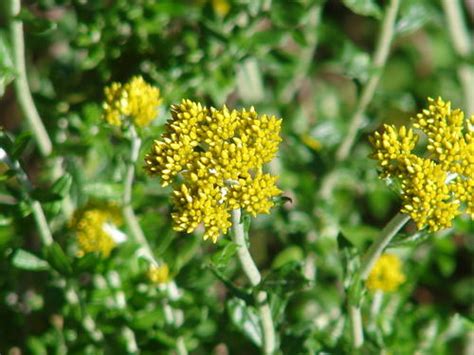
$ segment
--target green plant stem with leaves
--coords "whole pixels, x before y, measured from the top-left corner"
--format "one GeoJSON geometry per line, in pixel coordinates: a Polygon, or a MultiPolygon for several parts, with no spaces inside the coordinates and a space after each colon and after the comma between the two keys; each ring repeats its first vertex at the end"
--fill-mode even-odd
{"type": "Polygon", "coordinates": [[[30,90],[27,79],[25,60],[25,48],[24,41],[23,24],[21,20],[15,18],[20,14],[21,6],[20,0],[10,0],[7,6],[10,24],[10,38],[11,42],[14,66],[16,71],[16,77],[14,81],[14,86],[16,95],[21,111],[28,122],[32,130],[40,152],[43,157],[49,156],[52,151],[52,144],[47,132],[35,106],[30,90]]]}
{"type": "MultiPolygon", "coordinates": [[[[261,281],[261,275],[250,254],[247,244],[247,240],[244,225],[241,218],[241,213],[240,208],[232,211],[231,215],[232,225],[232,235],[234,242],[238,245],[237,254],[243,270],[253,287],[257,287],[261,281]]],[[[262,350],[264,354],[273,354],[276,349],[276,342],[275,331],[270,307],[269,303],[268,294],[264,291],[259,291],[256,297],[257,307],[260,317],[262,332],[262,350]]]]}
{"type": "MultiPolygon", "coordinates": [[[[124,187],[122,201],[122,210],[124,219],[127,227],[133,240],[141,246],[141,253],[153,266],[157,266],[161,263],[156,259],[139,223],[132,206],[132,191],[135,173],[135,165],[138,159],[141,145],[141,140],[136,131],[135,126],[129,126],[128,131],[131,140],[130,155],[127,165],[124,182],[124,187]]],[[[164,299],[163,303],[164,311],[167,322],[177,327],[182,323],[183,314],[181,310],[173,309],[164,299]]],[[[180,297],[180,293],[174,281],[170,281],[166,286],[168,296],[170,300],[175,300],[180,297]]],[[[188,353],[183,339],[181,336],[176,339],[176,350],[179,355],[185,355],[188,353]]]]}
{"type": "Polygon", "coordinates": [[[458,68],[458,74],[459,80],[463,89],[464,101],[467,116],[474,114],[474,66],[468,62],[469,57],[472,53],[474,45],[466,26],[462,13],[462,6],[460,0],[442,0],[442,3],[446,17],[448,28],[453,46],[458,56],[460,57],[461,63],[458,68]]]}
{"type": "Polygon", "coordinates": [[[18,160],[12,160],[5,151],[5,156],[3,159],[4,161],[11,170],[14,171],[15,175],[19,181],[26,198],[29,202],[42,244],[48,247],[53,243],[53,238],[45,215],[40,203],[37,201],[31,198],[32,186],[26,173],[21,166],[18,160]]]}
{"type": "MultiPolygon", "coordinates": [[[[21,188],[26,200],[30,205],[31,210],[43,248],[47,249],[52,247],[54,242],[53,236],[43,209],[39,201],[35,200],[31,195],[32,189],[32,185],[26,173],[17,159],[12,159],[4,150],[0,148],[4,152],[5,156],[2,160],[6,163],[9,168],[13,171],[20,184],[21,188]]],[[[98,340],[103,339],[103,334],[97,327],[93,319],[88,314],[84,314],[83,325],[92,337],[98,340]]],[[[68,281],[65,277],[63,281],[68,288],[68,295],[72,302],[71,303],[79,304],[82,312],[85,312],[85,308],[80,301],[79,293],[68,281]]]]}
{"type": "Polygon", "coordinates": [[[387,60],[391,44],[394,37],[395,29],[395,24],[400,4],[400,0],[391,0],[386,10],[384,18],[382,23],[380,35],[378,39],[372,62],[372,73],[363,88],[357,103],[356,109],[350,120],[348,132],[336,153],[336,159],[343,162],[348,157],[361,125],[364,113],[372,100],[376,89],[381,77],[385,64],[387,60]]]}
{"type": "MultiPolygon", "coordinates": [[[[22,21],[16,18],[20,15],[21,5],[20,0],[9,0],[6,6],[8,12],[10,40],[11,42],[13,63],[16,72],[16,76],[13,82],[17,101],[24,117],[28,122],[41,155],[46,158],[50,156],[53,148],[51,140],[36,107],[28,84],[25,59],[25,48],[23,26],[22,21]]],[[[56,158],[52,162],[51,175],[53,179],[63,176],[62,159],[56,158]]],[[[73,209],[69,195],[63,199],[63,214],[67,220],[72,215],[73,209]]]]}
{"type": "Polygon", "coordinates": [[[387,224],[380,233],[380,235],[368,249],[362,258],[360,267],[349,290],[349,312],[352,330],[354,348],[359,348],[363,345],[364,341],[363,329],[361,311],[361,298],[362,288],[374,265],[379,258],[383,251],[388,245],[392,239],[405,224],[410,220],[409,216],[398,212],[387,224]]]}

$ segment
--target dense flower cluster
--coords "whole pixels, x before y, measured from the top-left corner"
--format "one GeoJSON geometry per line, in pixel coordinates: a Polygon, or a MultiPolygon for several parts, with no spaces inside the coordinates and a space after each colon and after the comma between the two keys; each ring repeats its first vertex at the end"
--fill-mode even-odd
{"type": "Polygon", "coordinates": [[[167,264],[163,264],[159,266],[157,266],[151,265],[148,270],[147,276],[150,281],[155,284],[163,284],[168,282],[170,278],[169,275],[169,268],[167,264]]]}
{"type": "Polygon", "coordinates": [[[263,172],[262,166],[274,158],[281,140],[280,135],[281,121],[274,116],[258,115],[253,107],[249,110],[229,110],[225,105],[222,109],[208,108],[189,100],[183,100],[181,104],[172,106],[172,118],[167,124],[161,140],[156,140],[150,152],[145,158],[145,168],[149,174],[161,176],[163,186],[175,182],[175,189],[173,195],[175,211],[172,215],[176,230],[190,233],[203,223],[205,228],[204,239],[210,238],[215,242],[220,234],[225,234],[230,226],[230,210],[242,208],[253,215],[268,213],[273,204],[272,198],[282,192],[276,187],[276,177],[263,172]],[[178,174],[183,178],[178,182],[176,178],[178,174]]]}
{"type": "Polygon", "coordinates": [[[84,208],[76,211],[71,222],[71,226],[75,231],[80,251],[78,255],[83,255],[90,252],[99,252],[106,258],[118,242],[122,240],[124,236],[117,228],[123,223],[120,211],[115,205],[108,205],[90,204],[84,208]]]}
{"type": "Polygon", "coordinates": [[[422,131],[427,137],[427,153],[425,157],[421,157],[414,154],[414,150],[420,137],[413,129],[403,126],[398,129],[392,125],[385,125],[382,133],[377,132],[369,139],[374,147],[372,158],[376,159],[382,169],[382,177],[399,179],[403,203],[402,212],[410,215],[420,229],[428,225],[432,232],[452,226],[452,219],[464,211],[474,219],[474,115],[469,119],[464,119],[464,113],[458,109],[451,109],[451,102],[444,102],[440,97],[436,100],[429,98],[429,107],[413,118],[413,127],[422,131]]]}
{"type": "Polygon", "coordinates": [[[369,290],[374,291],[381,290],[379,291],[389,292],[397,290],[400,285],[405,281],[405,276],[403,273],[400,260],[396,255],[387,253],[380,256],[373,268],[366,281],[366,285],[369,290]]]}
{"type": "Polygon", "coordinates": [[[161,101],[159,89],[146,83],[142,77],[137,76],[132,78],[129,82],[123,85],[119,83],[113,83],[104,89],[105,95],[105,101],[103,104],[104,113],[103,114],[104,118],[109,124],[117,126],[122,126],[125,120],[130,120],[130,122],[136,126],[141,127],[147,126],[157,115],[157,108],[161,101]]]}

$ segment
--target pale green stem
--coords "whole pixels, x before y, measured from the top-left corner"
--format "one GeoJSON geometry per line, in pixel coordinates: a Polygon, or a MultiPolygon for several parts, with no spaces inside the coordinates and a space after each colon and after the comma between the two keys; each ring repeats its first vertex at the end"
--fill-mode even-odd
{"type": "MultiPolygon", "coordinates": [[[[356,282],[364,282],[369,275],[375,263],[378,259],[383,251],[400,229],[409,221],[410,217],[401,213],[399,213],[393,217],[382,230],[380,235],[374,243],[369,248],[362,258],[360,268],[358,272],[358,278],[356,278],[356,282]]],[[[350,305],[349,310],[353,336],[353,345],[356,349],[363,345],[364,341],[362,319],[360,305],[350,305]]],[[[349,298],[352,298],[350,294],[349,298]]]]}
{"type": "MultiPolygon", "coordinates": [[[[232,235],[234,242],[238,245],[237,253],[243,270],[253,287],[255,287],[259,285],[261,281],[261,275],[250,254],[245,237],[244,225],[241,220],[241,213],[240,209],[236,209],[231,212],[232,228],[232,235]]],[[[258,312],[260,316],[262,331],[262,350],[264,354],[272,354],[275,352],[276,344],[275,331],[267,293],[264,291],[260,291],[256,296],[258,312]]]]}
{"type": "MultiPolygon", "coordinates": [[[[123,215],[128,229],[133,240],[141,246],[141,250],[145,258],[149,261],[151,265],[157,266],[161,264],[155,257],[131,205],[132,201],[132,191],[135,173],[135,165],[138,159],[141,145],[141,141],[134,127],[130,125],[129,130],[131,137],[130,159],[127,163],[126,172],[124,182],[124,189],[122,201],[123,205],[123,215]]],[[[174,309],[165,301],[162,302],[167,323],[179,326],[182,318],[182,311],[174,309]]],[[[175,283],[171,281],[166,286],[169,298],[173,300],[179,298],[179,292],[175,283]]],[[[186,355],[187,353],[183,337],[178,337],[176,341],[176,350],[179,355],[186,355]]]]}
{"type": "MultiPolygon", "coordinates": [[[[14,18],[19,15],[21,8],[21,4],[20,0],[10,0],[6,8],[9,13],[9,22],[10,36],[14,66],[16,71],[16,77],[14,81],[14,88],[19,106],[32,131],[39,150],[43,157],[48,157],[52,152],[52,142],[37,110],[32,97],[27,78],[25,59],[25,49],[23,27],[23,22],[14,18]]],[[[69,195],[62,200],[63,212],[66,218],[69,218],[72,213],[73,207],[69,195]]],[[[52,177],[55,179],[63,175],[63,170],[61,164],[61,160],[59,159],[53,161],[53,170],[52,177]]]]}
{"type": "Polygon", "coordinates": [[[22,112],[29,124],[33,132],[41,154],[45,157],[49,156],[52,151],[52,144],[47,132],[39,115],[33,101],[27,80],[25,60],[25,52],[23,28],[22,21],[14,18],[19,15],[21,8],[20,0],[10,0],[8,8],[10,19],[10,31],[12,51],[14,64],[17,76],[14,82],[14,86],[18,102],[22,112]]]}
{"type": "Polygon", "coordinates": [[[10,159],[10,158],[7,154],[3,159],[7,166],[15,172],[16,176],[24,191],[27,195],[35,222],[40,238],[42,242],[45,246],[50,246],[53,242],[53,238],[47,221],[43,210],[40,203],[38,201],[31,199],[32,186],[26,173],[23,169],[18,161],[14,161],[10,159]]]}
{"type": "Polygon", "coordinates": [[[125,176],[123,197],[122,201],[123,205],[123,211],[125,222],[133,239],[142,246],[147,258],[148,259],[154,261],[154,257],[148,242],[140,226],[131,204],[132,202],[132,193],[135,171],[135,165],[138,159],[140,147],[141,147],[141,140],[138,136],[135,129],[132,125],[129,129],[131,137],[131,143],[130,158],[127,164],[127,168],[125,176]]]}
{"type": "Polygon", "coordinates": [[[382,230],[380,235],[376,241],[371,245],[363,257],[361,261],[361,266],[359,271],[361,280],[365,281],[370,273],[375,263],[379,258],[385,247],[389,244],[392,239],[405,224],[410,220],[410,216],[400,213],[399,213],[393,217],[382,230]]]}
{"type": "Polygon", "coordinates": [[[364,338],[362,320],[361,312],[359,307],[352,305],[350,306],[349,307],[349,313],[351,324],[353,343],[354,348],[358,348],[362,346],[364,342],[364,338]]]}
{"type": "Polygon", "coordinates": [[[357,103],[356,109],[350,120],[349,128],[344,140],[340,146],[336,153],[336,159],[341,162],[347,158],[353,145],[361,125],[364,114],[373,97],[389,54],[390,47],[394,36],[394,29],[400,2],[400,0],[391,0],[385,13],[380,34],[373,57],[372,66],[373,71],[364,87],[357,103]]]}
{"type": "Polygon", "coordinates": [[[465,62],[460,65],[458,69],[458,75],[463,89],[465,110],[468,116],[474,114],[474,67],[466,62],[472,51],[473,45],[472,39],[466,26],[462,13],[462,8],[460,0],[442,0],[442,3],[446,17],[447,22],[450,35],[453,46],[456,52],[465,62]]]}

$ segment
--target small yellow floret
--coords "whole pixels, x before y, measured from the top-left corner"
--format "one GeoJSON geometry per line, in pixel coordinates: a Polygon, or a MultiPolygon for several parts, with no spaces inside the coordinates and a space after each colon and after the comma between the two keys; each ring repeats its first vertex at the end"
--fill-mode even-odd
{"type": "Polygon", "coordinates": [[[83,255],[90,252],[99,252],[105,257],[109,256],[111,251],[116,245],[116,243],[112,236],[107,230],[106,225],[109,224],[117,227],[122,224],[122,218],[119,210],[116,206],[110,205],[98,206],[100,205],[89,205],[86,208],[76,211],[71,222],[71,226],[75,231],[80,251],[78,255],[83,255]]]}
{"type": "Polygon", "coordinates": [[[169,268],[167,264],[162,264],[159,266],[150,266],[147,273],[148,278],[152,283],[157,284],[163,284],[169,282],[170,278],[169,273],[169,268]]]}
{"type": "Polygon", "coordinates": [[[103,117],[109,124],[117,126],[123,125],[124,120],[130,120],[131,123],[139,127],[144,127],[157,117],[157,109],[161,101],[159,89],[146,83],[142,77],[137,76],[132,78],[129,82],[124,85],[117,83],[113,83],[104,90],[106,99],[103,105],[103,117]]]}
{"type": "Polygon", "coordinates": [[[386,292],[396,291],[399,287],[406,279],[403,273],[400,260],[396,255],[387,253],[380,256],[368,277],[366,283],[367,288],[372,291],[380,290],[386,292]]]}

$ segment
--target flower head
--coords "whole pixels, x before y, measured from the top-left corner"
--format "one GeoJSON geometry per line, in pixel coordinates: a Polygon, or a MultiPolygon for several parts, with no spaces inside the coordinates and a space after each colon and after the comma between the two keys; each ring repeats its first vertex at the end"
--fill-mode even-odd
{"type": "Polygon", "coordinates": [[[117,229],[122,223],[122,218],[119,209],[113,205],[108,205],[90,204],[84,208],[76,211],[70,224],[75,231],[80,251],[80,255],[91,252],[99,252],[106,258],[119,241],[123,240],[124,235],[117,229]]]}
{"type": "Polygon", "coordinates": [[[121,127],[125,120],[130,120],[130,122],[136,126],[141,127],[147,126],[157,115],[157,108],[161,101],[159,89],[148,84],[144,80],[141,76],[135,76],[127,83],[123,85],[120,83],[113,83],[104,90],[106,99],[102,106],[104,110],[103,117],[109,124],[121,127]]]}
{"type": "Polygon", "coordinates": [[[383,132],[377,132],[369,138],[374,148],[374,152],[371,157],[377,160],[382,170],[381,177],[397,179],[400,183],[403,206],[401,211],[410,215],[420,230],[427,225],[432,232],[452,226],[452,219],[464,211],[474,217],[474,115],[469,119],[464,119],[464,113],[458,109],[451,109],[451,102],[444,102],[440,97],[436,100],[429,98],[429,107],[413,118],[413,126],[416,130],[402,126],[398,129],[392,125],[384,125],[383,132]],[[420,138],[419,129],[427,138],[426,153],[422,158],[413,152],[420,138]]]}
{"type": "Polygon", "coordinates": [[[159,266],[150,265],[150,266],[147,273],[148,278],[152,283],[157,284],[163,284],[168,282],[170,278],[169,273],[169,269],[167,264],[163,264],[159,266]]]}
{"type": "Polygon", "coordinates": [[[386,253],[381,255],[375,264],[366,281],[367,288],[372,291],[380,290],[386,292],[396,291],[400,285],[405,281],[405,276],[402,271],[400,259],[395,255],[386,253]]]}
{"type": "Polygon", "coordinates": [[[215,242],[220,234],[225,234],[231,225],[229,219],[231,209],[242,208],[252,214],[268,213],[273,204],[272,198],[282,192],[276,186],[276,177],[263,172],[263,165],[271,161],[276,154],[281,139],[279,135],[281,125],[281,121],[274,116],[258,115],[253,107],[249,110],[229,110],[225,105],[222,109],[208,108],[189,100],[183,100],[181,104],[172,106],[172,118],[167,124],[160,140],[156,140],[151,150],[145,157],[145,169],[151,175],[161,176],[162,185],[174,184],[173,198],[175,211],[172,215],[175,225],[175,230],[191,232],[201,224],[206,228],[204,239],[210,238],[215,242]],[[176,182],[179,174],[180,182],[176,182]]]}

